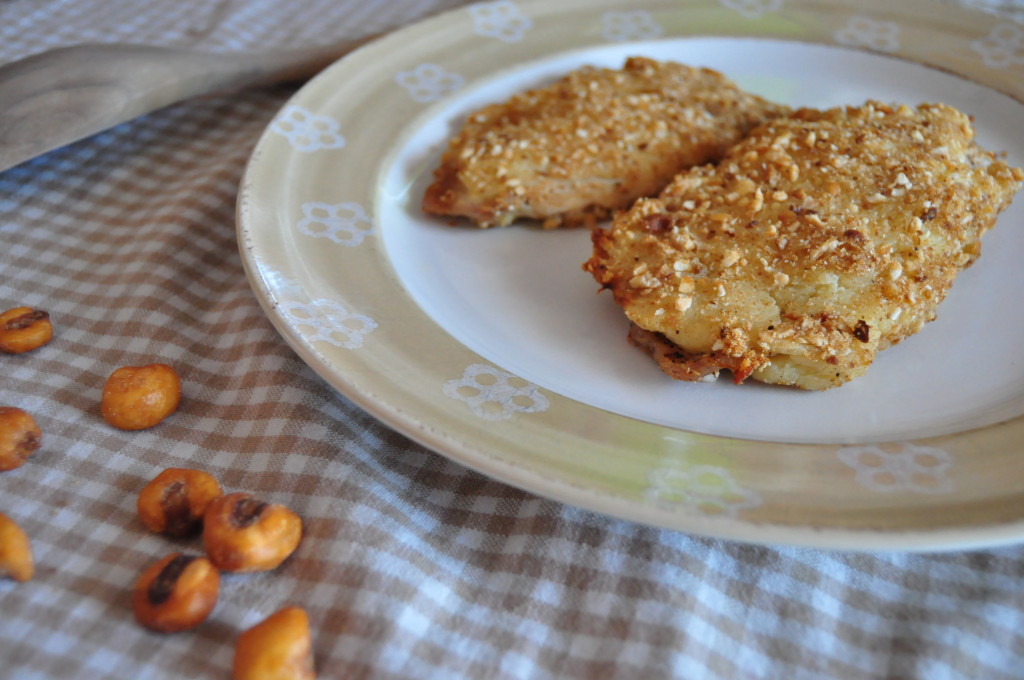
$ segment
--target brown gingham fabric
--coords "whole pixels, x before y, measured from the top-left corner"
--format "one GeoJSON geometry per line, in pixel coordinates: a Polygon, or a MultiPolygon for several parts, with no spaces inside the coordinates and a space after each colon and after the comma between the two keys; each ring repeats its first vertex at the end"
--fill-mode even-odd
{"type": "MultiPolygon", "coordinates": [[[[942,554],[856,554],[744,545],[695,537],[600,516],[531,495],[466,470],[394,433],[338,394],[302,363],[270,326],[246,280],[235,240],[235,197],[246,160],[260,133],[296,88],[277,86],[200,98],[161,110],[0,174],[0,308],[28,305],[49,310],[57,330],[52,344],[30,354],[0,357],[0,403],[32,412],[44,432],[42,448],[25,466],[0,475],[0,511],[17,521],[32,539],[38,571],[30,583],[0,582],[0,679],[227,678],[237,634],[285,604],[303,606],[310,615],[320,678],[544,678],[985,679],[1024,677],[1024,547],[942,554]],[[132,619],[129,590],[145,565],[175,549],[200,553],[199,541],[176,541],[146,532],[134,512],[138,489],[161,469],[178,466],[205,468],[229,490],[246,490],[295,509],[305,520],[305,536],[297,553],[273,573],[224,576],[217,610],[195,631],[170,635],[147,632],[132,619]],[[166,362],[180,370],[186,396],[178,413],[151,431],[120,432],[104,424],[98,406],[103,382],[114,367],[166,362]]],[[[231,0],[0,0],[0,62],[77,41],[112,41],[201,46],[213,50],[296,47],[381,32],[463,3],[450,0],[231,0]]],[[[971,2],[1024,19],[1020,2],[971,2]]]]}

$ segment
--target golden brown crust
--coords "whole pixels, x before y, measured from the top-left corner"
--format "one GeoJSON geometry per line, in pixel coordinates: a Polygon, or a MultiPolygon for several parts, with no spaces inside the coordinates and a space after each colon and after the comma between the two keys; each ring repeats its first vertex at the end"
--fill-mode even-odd
{"type": "Polygon", "coordinates": [[[584,268],[609,290],[634,324],[650,333],[641,345],[665,367],[667,362],[690,364],[672,376],[707,375],[711,363],[732,371],[738,382],[749,374],[756,380],[811,389],[834,387],[864,373],[877,351],[908,337],[932,319],[958,272],[979,257],[980,239],[1021,186],[1024,174],[974,145],[972,125],[966,115],[943,104],[924,104],[915,109],[870,102],[863,106],[820,111],[803,109],[760,126],[728,152],[716,166],[702,166],[680,174],[658,198],[639,200],[631,210],[617,217],[610,229],[593,231],[594,253],[584,268]],[[683,352],[669,359],[673,346],[683,352]]]}
{"type": "Polygon", "coordinates": [[[423,199],[423,211],[434,215],[467,217],[481,227],[505,225],[519,218],[540,219],[545,227],[588,225],[630,205],[637,197],[657,194],[680,169],[717,159],[751,127],[787,110],[744,92],[716,71],[633,56],[621,70],[586,67],[573,72],[552,85],[518,94],[505,102],[488,106],[470,115],[445,152],[423,199]]]}

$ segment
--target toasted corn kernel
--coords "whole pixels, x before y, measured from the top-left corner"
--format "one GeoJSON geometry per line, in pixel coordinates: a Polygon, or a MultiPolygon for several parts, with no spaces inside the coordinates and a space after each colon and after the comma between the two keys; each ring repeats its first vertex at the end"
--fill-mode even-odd
{"type": "Polygon", "coordinates": [[[112,426],[125,430],[140,430],[154,426],[176,410],[181,399],[181,384],[177,373],[168,365],[155,363],[139,367],[128,366],[119,368],[110,375],[103,390],[101,408],[104,419],[112,426]]]}
{"type": "Polygon", "coordinates": [[[231,572],[248,572],[274,569],[294,551],[300,542],[302,531],[302,523],[300,517],[283,505],[266,503],[247,493],[235,492],[218,497],[208,505],[204,518],[203,542],[208,556],[219,569],[231,572]]]}
{"type": "Polygon", "coordinates": [[[42,433],[32,416],[21,409],[14,407],[0,407],[0,471],[11,470],[21,466],[40,446],[42,433]]]}
{"type": "Polygon", "coordinates": [[[0,577],[6,577],[21,582],[29,581],[34,573],[34,563],[29,539],[22,529],[6,515],[0,514],[0,577]]]}
{"type": "Polygon", "coordinates": [[[149,530],[179,538],[197,534],[201,528],[204,514],[210,502],[222,494],[221,487],[213,476],[201,470],[170,468],[161,472],[140,491],[137,501],[137,510],[141,521],[149,530]]]}
{"type": "Polygon", "coordinates": [[[47,312],[23,306],[10,309],[0,314],[0,351],[5,353],[16,354],[30,351],[48,343],[52,338],[53,330],[51,321],[47,312]]]}
{"type": "Polygon", "coordinates": [[[159,632],[176,632],[192,629],[207,618],[216,605],[219,591],[220,575],[207,558],[176,553],[172,553],[148,567],[136,582],[132,598],[134,614],[138,622],[146,627],[159,632]]]}
{"type": "Polygon", "coordinates": [[[282,609],[240,634],[236,642],[232,673],[233,680],[314,680],[315,674],[311,635],[308,616],[303,609],[293,606],[282,609]]]}

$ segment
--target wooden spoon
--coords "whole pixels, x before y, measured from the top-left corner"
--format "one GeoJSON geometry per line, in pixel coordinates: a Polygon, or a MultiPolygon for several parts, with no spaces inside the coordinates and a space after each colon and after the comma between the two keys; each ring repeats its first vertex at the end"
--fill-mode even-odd
{"type": "Polygon", "coordinates": [[[84,44],[47,51],[0,67],[0,172],[36,156],[167,105],[197,95],[243,87],[308,78],[342,56],[376,37],[371,36],[340,44],[303,50],[248,53],[212,53],[186,49],[124,44],[84,44]]]}

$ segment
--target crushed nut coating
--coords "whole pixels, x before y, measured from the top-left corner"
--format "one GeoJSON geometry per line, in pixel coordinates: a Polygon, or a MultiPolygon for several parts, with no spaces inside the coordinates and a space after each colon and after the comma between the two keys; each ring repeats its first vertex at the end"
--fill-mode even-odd
{"type": "Polygon", "coordinates": [[[423,200],[423,210],[430,214],[467,217],[481,227],[506,225],[519,218],[538,219],[544,227],[591,225],[641,196],[657,193],[680,169],[717,159],[752,126],[786,109],[744,92],[718,72],[633,56],[619,70],[584,67],[548,86],[530,90],[470,114],[444,154],[423,200]]]}
{"type": "Polygon", "coordinates": [[[583,266],[621,305],[634,326],[629,339],[652,355],[671,377],[697,381],[727,368],[737,383],[747,379],[817,390],[838,386],[866,372],[877,352],[919,331],[935,314],[958,273],[978,259],[982,237],[1021,187],[1024,173],[975,145],[970,118],[945,104],[923,104],[916,108],[869,102],[862,106],[825,110],[802,109],[757,127],[719,162],[682,172],[657,198],[641,199],[608,228],[593,230],[594,255],[583,266]],[[692,302],[680,306],[677,292],[685,284],[692,302]]]}

